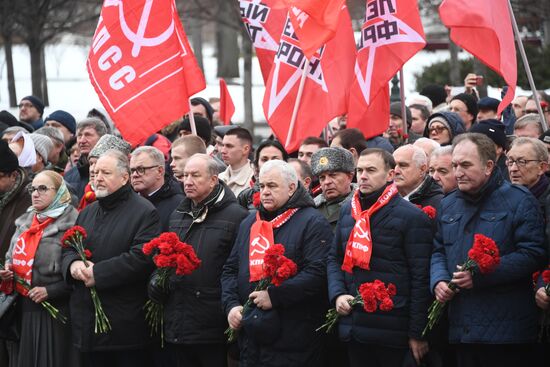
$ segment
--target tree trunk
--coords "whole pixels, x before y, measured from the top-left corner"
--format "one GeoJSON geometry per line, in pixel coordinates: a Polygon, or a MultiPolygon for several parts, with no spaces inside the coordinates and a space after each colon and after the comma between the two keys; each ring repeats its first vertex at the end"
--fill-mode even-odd
{"type": "Polygon", "coordinates": [[[31,74],[32,94],[37,97],[41,99],[43,98],[42,91],[42,83],[43,79],[42,74],[42,55],[43,49],[40,44],[28,43],[29,53],[30,51],[31,74]]]}
{"type": "MultiPolygon", "coordinates": [[[[235,78],[239,77],[239,67],[238,63],[239,59],[238,31],[218,22],[216,26],[217,67],[217,76],[220,78],[235,78]]],[[[229,2],[225,1],[221,1],[219,7],[219,15],[223,14],[227,17],[232,15],[229,2]]]]}
{"type": "Polygon", "coordinates": [[[203,44],[202,31],[202,25],[201,20],[191,17],[189,21],[191,32],[191,38],[193,50],[196,59],[200,68],[204,72],[202,48],[203,44]]]}
{"type": "Polygon", "coordinates": [[[4,41],[5,56],[6,60],[7,75],[9,102],[10,107],[17,107],[18,103],[16,92],[16,87],[14,75],[14,69],[12,51],[12,40],[10,36],[4,34],[2,37],[4,41]]]}
{"type": "Polygon", "coordinates": [[[450,57],[449,64],[450,68],[449,75],[449,79],[452,86],[458,86],[462,85],[463,81],[461,80],[460,69],[460,64],[458,58],[459,47],[453,42],[449,39],[449,47],[450,57]]]}
{"type": "Polygon", "coordinates": [[[47,83],[46,61],[45,56],[45,48],[43,45],[41,53],[41,63],[42,75],[41,82],[42,100],[44,104],[44,106],[49,106],[49,99],[47,83]]]}
{"type": "Polygon", "coordinates": [[[249,131],[254,138],[253,102],[252,99],[252,45],[250,40],[248,36],[243,32],[241,38],[242,42],[244,65],[243,88],[244,108],[245,110],[243,127],[249,130],[249,131]]]}

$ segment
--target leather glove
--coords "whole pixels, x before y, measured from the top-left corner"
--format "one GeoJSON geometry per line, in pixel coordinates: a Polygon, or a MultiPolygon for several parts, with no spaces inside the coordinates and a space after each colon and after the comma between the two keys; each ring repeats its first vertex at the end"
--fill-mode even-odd
{"type": "Polygon", "coordinates": [[[169,293],[168,289],[164,289],[160,287],[159,282],[159,275],[155,270],[151,276],[148,283],[148,295],[150,300],[158,304],[163,304],[168,297],[169,293]]]}

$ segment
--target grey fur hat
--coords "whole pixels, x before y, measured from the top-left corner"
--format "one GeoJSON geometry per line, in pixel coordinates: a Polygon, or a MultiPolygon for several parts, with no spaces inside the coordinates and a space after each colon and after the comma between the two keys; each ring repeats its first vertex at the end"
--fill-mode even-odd
{"type": "Polygon", "coordinates": [[[128,142],[113,135],[109,134],[104,134],[98,141],[94,147],[89,153],[88,158],[92,158],[93,157],[98,158],[104,153],[111,149],[117,150],[127,155],[131,153],[131,146],[128,142]]]}
{"type": "Polygon", "coordinates": [[[330,147],[328,148],[322,148],[313,154],[311,160],[311,167],[314,175],[318,176],[320,174],[327,171],[350,172],[354,172],[355,168],[353,156],[348,150],[338,147],[330,147]]]}

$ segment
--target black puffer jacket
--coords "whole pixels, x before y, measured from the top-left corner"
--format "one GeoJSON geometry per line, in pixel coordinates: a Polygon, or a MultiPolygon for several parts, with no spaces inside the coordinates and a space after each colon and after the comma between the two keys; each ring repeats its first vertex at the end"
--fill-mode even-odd
{"type": "Polygon", "coordinates": [[[147,299],[147,280],[153,269],[153,263],[142,251],[142,245],[160,234],[160,224],[157,212],[152,204],[135,193],[128,184],[105,198],[101,198],[84,209],[78,216],[76,224],[84,227],[88,235],[85,246],[91,250],[96,288],[104,310],[112,326],[112,331],[104,334],[94,334],[94,309],[89,290],[82,281],[75,281],[70,274],[70,264],[79,258],[73,249],[63,249],[62,271],[66,281],[73,286],[70,302],[73,344],[83,352],[93,351],[132,349],[139,349],[150,342],[149,331],[146,327],[143,308],[147,299]]]}
{"type": "MultiPolygon", "coordinates": [[[[274,214],[279,214],[290,208],[301,208],[283,225],[274,231],[274,242],[283,244],[285,248],[285,255],[298,265],[298,273],[278,287],[270,286],[268,290],[273,307],[272,312],[277,312],[280,318],[279,328],[280,332],[274,343],[264,344],[247,335],[249,329],[244,325],[240,332],[239,343],[241,352],[240,367],[262,366],[267,367],[315,367],[323,365],[321,359],[322,335],[314,330],[322,324],[326,309],[326,256],[333,235],[329,223],[314,207],[313,200],[301,185],[286,205],[274,214]]],[[[222,279],[223,295],[223,304],[226,314],[235,306],[243,305],[257,284],[249,282],[249,247],[251,226],[256,220],[255,213],[251,213],[242,223],[232,252],[225,266],[222,279]]],[[[264,211],[260,209],[263,220],[273,219],[274,215],[267,217],[264,211]]],[[[271,330],[266,328],[265,334],[271,330]]]]}
{"type": "Polygon", "coordinates": [[[416,207],[397,195],[370,218],[371,230],[373,244],[369,271],[354,266],[352,275],[341,270],[346,245],[355,221],[351,214],[351,203],[346,203],[342,209],[335,236],[328,259],[329,296],[333,307],[338,296],[347,294],[355,296],[358,288],[362,283],[380,280],[386,284],[390,282],[396,285],[397,294],[394,298],[394,309],[388,312],[366,313],[360,306],[356,306],[350,315],[340,319],[338,327],[340,337],[345,341],[354,340],[361,343],[398,347],[407,347],[409,337],[419,339],[426,324],[428,306],[432,299],[429,290],[429,268],[432,243],[432,231],[430,220],[416,207]]]}
{"type": "Polygon", "coordinates": [[[238,205],[234,194],[221,180],[219,184],[205,201],[206,211],[193,211],[191,199],[186,198],[171,216],[170,221],[170,231],[177,233],[182,241],[187,243],[193,247],[198,257],[202,262],[200,267],[190,275],[181,277],[173,276],[170,281],[171,291],[165,303],[164,314],[165,338],[169,343],[180,344],[196,344],[225,343],[224,331],[228,326],[221,304],[221,290],[220,279],[223,266],[231,251],[240,222],[246,217],[247,211],[238,205]]]}
{"type": "Polygon", "coordinates": [[[420,205],[422,207],[431,206],[436,209],[437,209],[441,200],[444,196],[443,189],[432,177],[428,175],[424,180],[416,192],[412,193],[409,198],[410,202],[416,205],[420,205]]]}
{"type": "Polygon", "coordinates": [[[175,210],[184,198],[180,183],[165,175],[165,184],[156,192],[153,195],[146,197],[157,209],[160,219],[162,232],[168,231],[170,221],[170,217],[175,210]]]}

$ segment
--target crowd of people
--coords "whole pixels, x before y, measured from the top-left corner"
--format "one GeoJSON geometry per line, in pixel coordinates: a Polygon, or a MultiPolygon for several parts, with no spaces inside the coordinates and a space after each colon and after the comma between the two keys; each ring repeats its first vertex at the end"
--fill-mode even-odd
{"type": "MultiPolygon", "coordinates": [[[[13,367],[108,366],[241,366],[327,367],[366,366],[446,366],[471,367],[535,365],[549,359],[549,337],[550,288],[541,272],[549,269],[550,203],[550,131],[546,131],[531,97],[520,96],[499,116],[497,98],[478,98],[470,73],[465,80],[465,92],[452,96],[442,86],[428,86],[403,109],[400,102],[391,103],[389,127],[383,135],[366,139],[359,129],[345,129],[345,116],[331,121],[322,136],[305,137],[297,152],[288,152],[273,136],[256,144],[249,130],[236,125],[219,125],[217,114],[220,100],[191,99],[197,135],[193,135],[188,115],[132,147],[121,137],[108,118],[95,109],[78,121],[69,112],[57,110],[43,118],[44,106],[34,95],[21,99],[19,117],[0,111],[0,365],[13,367]],[[185,276],[171,274],[165,287],[151,257],[144,254],[141,248],[164,232],[175,232],[181,241],[192,246],[201,263],[198,269],[185,276]],[[259,288],[268,248],[281,244],[286,257],[296,264],[295,273],[280,284],[259,288]],[[499,264],[490,272],[463,269],[476,235],[492,238],[499,250],[499,264]],[[377,281],[395,287],[391,307],[370,311],[355,302],[361,285],[377,281]],[[61,237],[75,224],[87,231],[84,244],[91,254],[85,263],[73,249],[61,247],[61,237]],[[162,337],[152,332],[144,314],[147,301],[163,306],[162,337]],[[111,327],[106,333],[95,330],[96,304],[89,291],[95,289],[111,327]],[[447,304],[441,320],[430,330],[426,329],[430,305],[434,301],[447,304]],[[331,307],[340,318],[333,332],[318,331],[331,307]],[[47,306],[55,307],[63,317],[53,317],[47,306]],[[228,342],[227,329],[238,335],[235,341],[228,342]]],[[[541,92],[547,120],[550,114],[547,95],[541,92]]]]}

